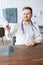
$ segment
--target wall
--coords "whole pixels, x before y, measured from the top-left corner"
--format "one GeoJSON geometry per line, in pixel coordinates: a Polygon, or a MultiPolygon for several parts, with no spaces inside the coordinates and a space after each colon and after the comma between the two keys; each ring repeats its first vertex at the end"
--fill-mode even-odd
{"type": "Polygon", "coordinates": [[[15,7],[13,8],[17,7],[18,11],[18,21],[19,23],[22,19],[22,8],[25,6],[31,6],[33,10],[33,14],[32,21],[36,21],[38,24],[39,25],[43,25],[43,0],[0,0],[0,24],[4,23],[5,21],[4,17],[3,19],[2,9],[5,8],[11,8],[15,7]]]}

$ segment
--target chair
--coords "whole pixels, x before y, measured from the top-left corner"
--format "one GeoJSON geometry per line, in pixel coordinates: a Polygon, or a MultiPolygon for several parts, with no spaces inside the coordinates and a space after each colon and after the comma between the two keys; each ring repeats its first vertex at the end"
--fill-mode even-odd
{"type": "Polygon", "coordinates": [[[2,39],[3,46],[0,46],[0,54],[1,56],[10,55],[14,54],[14,50],[13,46],[9,45],[11,46],[6,46],[5,47],[3,38],[5,35],[5,29],[2,27],[0,27],[0,36],[2,39]]]}
{"type": "Polygon", "coordinates": [[[3,36],[4,38],[5,35],[5,29],[2,27],[0,27],[0,37],[2,38],[2,42],[4,46],[3,36]]]}

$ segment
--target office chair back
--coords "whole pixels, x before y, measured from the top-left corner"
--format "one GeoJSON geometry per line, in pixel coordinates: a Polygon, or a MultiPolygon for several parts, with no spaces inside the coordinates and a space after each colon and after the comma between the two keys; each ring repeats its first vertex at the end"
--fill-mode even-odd
{"type": "Polygon", "coordinates": [[[0,37],[3,37],[5,34],[5,29],[2,27],[0,27],[0,37]]]}
{"type": "Polygon", "coordinates": [[[5,29],[2,27],[0,27],[0,37],[2,38],[2,42],[4,46],[3,36],[4,38],[5,35],[5,29]]]}

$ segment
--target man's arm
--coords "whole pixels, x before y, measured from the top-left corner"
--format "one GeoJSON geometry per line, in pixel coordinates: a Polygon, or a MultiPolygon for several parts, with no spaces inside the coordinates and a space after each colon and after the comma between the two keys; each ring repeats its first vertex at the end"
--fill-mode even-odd
{"type": "Polygon", "coordinates": [[[42,38],[40,30],[37,24],[35,24],[36,28],[37,29],[33,32],[35,32],[34,39],[36,43],[40,43],[42,40],[42,38]]]}
{"type": "Polygon", "coordinates": [[[34,27],[34,31],[35,35],[34,33],[34,38],[29,41],[26,45],[27,46],[31,46],[31,47],[35,45],[36,43],[40,43],[42,40],[42,38],[39,27],[37,27],[39,26],[35,24],[36,30],[34,27]]]}
{"type": "Polygon", "coordinates": [[[16,26],[15,25],[11,26],[13,25],[9,26],[11,25],[7,22],[6,24],[5,22],[5,37],[9,40],[12,36],[13,38],[13,34],[14,36],[16,31],[16,26]]]}

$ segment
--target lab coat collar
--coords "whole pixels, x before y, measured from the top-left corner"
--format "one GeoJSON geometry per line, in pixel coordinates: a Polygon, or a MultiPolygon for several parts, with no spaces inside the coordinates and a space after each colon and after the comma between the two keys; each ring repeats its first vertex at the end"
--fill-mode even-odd
{"type": "Polygon", "coordinates": [[[31,25],[31,21],[30,20],[28,24],[25,24],[25,21],[21,22],[24,23],[22,24],[27,26],[31,25]]]}

